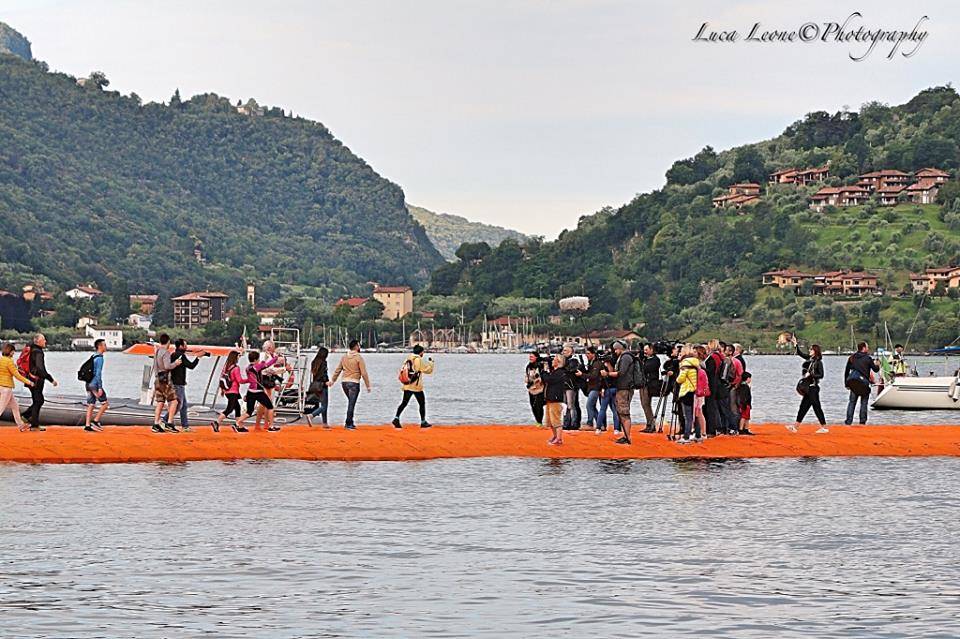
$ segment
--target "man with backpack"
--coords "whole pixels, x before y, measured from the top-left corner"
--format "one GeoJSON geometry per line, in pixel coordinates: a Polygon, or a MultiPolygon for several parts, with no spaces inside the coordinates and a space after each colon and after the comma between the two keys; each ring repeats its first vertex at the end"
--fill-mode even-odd
{"type": "Polygon", "coordinates": [[[18,360],[17,365],[21,372],[34,383],[30,388],[32,403],[23,416],[30,424],[29,431],[41,431],[45,430],[40,424],[40,412],[45,400],[43,391],[47,380],[56,388],[59,384],[46,369],[44,351],[47,342],[44,334],[37,334],[34,338],[32,344],[23,349],[26,354],[22,353],[18,360]]]}
{"type": "Polygon", "coordinates": [[[171,372],[182,363],[178,360],[174,361],[170,349],[170,336],[163,332],[159,337],[159,344],[155,352],[154,361],[155,376],[154,385],[154,395],[153,399],[155,404],[153,433],[180,432],[172,423],[172,416],[177,412],[177,397],[171,381],[171,372]],[[165,405],[167,409],[167,419],[162,424],[160,420],[165,405]]]}
{"type": "Polygon", "coordinates": [[[426,406],[423,380],[423,376],[432,374],[434,370],[434,364],[432,358],[423,359],[424,347],[418,344],[413,349],[413,353],[406,358],[398,376],[402,386],[403,396],[392,423],[395,428],[402,428],[400,417],[412,397],[416,398],[418,403],[422,429],[431,427],[426,418],[426,406]]]}
{"type": "Polygon", "coordinates": [[[643,348],[643,357],[640,363],[643,373],[643,384],[639,390],[641,405],[645,416],[646,426],[642,433],[656,433],[656,416],[654,412],[652,398],[662,396],[664,382],[660,376],[660,360],[652,344],[645,344],[643,348]]]}
{"type": "Polygon", "coordinates": [[[630,411],[634,390],[637,386],[637,373],[642,374],[630,353],[626,352],[624,343],[616,340],[612,345],[612,350],[616,359],[615,371],[601,371],[601,375],[614,379],[617,390],[615,400],[616,410],[619,417],[623,435],[615,441],[618,444],[631,445],[630,435],[631,419],[630,411]]]}
{"type": "Polygon", "coordinates": [[[879,364],[871,357],[867,342],[860,342],[855,353],[848,358],[844,372],[845,385],[849,392],[849,396],[845,422],[846,425],[852,425],[856,404],[860,401],[859,420],[860,425],[866,424],[868,415],[868,404],[870,393],[870,385],[872,373],[880,370],[879,364]]]}
{"type": "Polygon", "coordinates": [[[109,407],[107,394],[103,386],[102,374],[104,362],[104,353],[106,349],[105,339],[97,339],[94,343],[95,353],[83,364],[78,372],[78,379],[84,383],[87,396],[86,401],[87,405],[84,430],[88,432],[100,432],[104,429],[101,424],[101,419],[109,407]],[[93,415],[94,408],[98,402],[100,406],[94,419],[93,415]]]}

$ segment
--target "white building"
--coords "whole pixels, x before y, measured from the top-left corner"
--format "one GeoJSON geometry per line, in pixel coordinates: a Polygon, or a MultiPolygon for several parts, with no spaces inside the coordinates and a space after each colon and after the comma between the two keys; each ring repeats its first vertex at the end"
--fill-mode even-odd
{"type": "Polygon", "coordinates": [[[131,326],[145,330],[149,330],[152,324],[152,315],[148,315],[135,313],[131,313],[128,318],[128,322],[131,326]]]}
{"type": "Polygon", "coordinates": [[[121,350],[123,346],[122,326],[98,326],[90,324],[85,327],[85,337],[75,337],[72,343],[75,348],[84,347],[92,347],[95,341],[99,339],[104,339],[108,350],[121,350]]]}
{"type": "Polygon", "coordinates": [[[66,296],[72,299],[88,299],[97,297],[104,294],[100,290],[90,286],[77,286],[65,292],[66,296]]]}
{"type": "Polygon", "coordinates": [[[97,323],[97,318],[93,316],[84,315],[79,318],[76,325],[76,329],[85,329],[89,325],[97,323]]]}

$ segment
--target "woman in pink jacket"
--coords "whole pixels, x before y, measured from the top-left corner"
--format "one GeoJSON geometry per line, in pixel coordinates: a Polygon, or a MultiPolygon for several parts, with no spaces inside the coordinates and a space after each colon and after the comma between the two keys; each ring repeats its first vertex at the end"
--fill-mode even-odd
{"type": "Polygon", "coordinates": [[[238,429],[244,428],[243,423],[253,415],[255,407],[259,402],[267,411],[266,417],[270,426],[266,429],[271,432],[280,431],[279,427],[272,426],[274,407],[271,399],[262,387],[260,381],[262,371],[274,365],[279,358],[275,356],[263,362],[259,361],[260,353],[256,351],[251,351],[248,356],[249,364],[246,370],[246,377],[244,381],[249,385],[246,395],[246,412],[235,421],[238,429]]]}
{"type": "MultiPolygon", "coordinates": [[[[240,391],[241,384],[246,383],[246,377],[238,364],[240,354],[239,351],[231,351],[228,356],[220,377],[220,392],[227,398],[227,404],[224,410],[218,414],[217,419],[211,423],[214,432],[218,432],[224,420],[233,412],[235,420],[241,416],[240,391]]],[[[245,427],[234,424],[233,429],[237,432],[249,432],[245,427]]]]}

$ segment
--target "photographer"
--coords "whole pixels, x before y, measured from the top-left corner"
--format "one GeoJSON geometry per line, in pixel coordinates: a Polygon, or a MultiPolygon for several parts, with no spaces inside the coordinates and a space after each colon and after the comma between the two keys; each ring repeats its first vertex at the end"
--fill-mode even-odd
{"type": "Polygon", "coordinates": [[[595,428],[597,434],[601,433],[599,422],[598,404],[602,391],[602,376],[603,364],[598,355],[597,348],[590,345],[586,350],[587,365],[582,374],[582,378],[587,395],[586,408],[587,415],[586,420],[589,428],[595,428]]]}
{"type": "Polygon", "coordinates": [[[617,412],[615,400],[617,391],[615,378],[605,376],[604,373],[616,372],[614,357],[608,353],[602,358],[601,377],[601,387],[599,411],[597,417],[596,425],[599,432],[605,432],[607,428],[607,411],[609,407],[612,416],[613,428],[614,434],[621,434],[621,425],[619,416],[617,412]]]}
{"type": "Polygon", "coordinates": [[[620,419],[623,436],[615,441],[619,444],[631,445],[630,435],[631,419],[630,411],[634,388],[634,371],[635,363],[633,358],[626,350],[623,342],[617,341],[612,344],[612,349],[616,358],[615,370],[600,372],[604,377],[613,378],[617,389],[615,401],[616,409],[620,419]]]}
{"type": "Polygon", "coordinates": [[[529,357],[529,361],[525,368],[525,385],[528,391],[530,405],[533,415],[538,426],[543,425],[545,400],[544,395],[545,387],[542,379],[543,367],[540,357],[537,353],[530,353],[529,357]]]}
{"type": "Polygon", "coordinates": [[[564,358],[564,364],[563,369],[566,375],[565,386],[565,404],[567,409],[563,419],[563,430],[579,430],[581,423],[581,412],[579,402],[579,394],[582,384],[583,372],[580,363],[574,356],[574,351],[572,345],[568,344],[563,347],[562,354],[564,358]]]}
{"type": "Polygon", "coordinates": [[[679,402],[679,386],[678,382],[680,371],[680,356],[683,346],[680,344],[673,344],[668,359],[664,362],[663,367],[664,392],[663,397],[672,396],[673,414],[677,416],[679,423],[678,432],[683,432],[684,426],[684,414],[679,402]]]}
{"type": "Polygon", "coordinates": [[[660,377],[660,361],[653,344],[645,344],[643,350],[641,363],[644,383],[639,390],[640,399],[646,422],[646,427],[641,433],[656,433],[656,418],[652,405],[652,397],[659,396],[661,392],[662,381],[660,377]]]}

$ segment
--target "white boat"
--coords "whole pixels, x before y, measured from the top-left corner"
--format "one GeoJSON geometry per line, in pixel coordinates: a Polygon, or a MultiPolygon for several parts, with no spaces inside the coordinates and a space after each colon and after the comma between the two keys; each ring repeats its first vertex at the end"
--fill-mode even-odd
{"type": "Polygon", "coordinates": [[[960,410],[960,385],[958,376],[940,376],[918,377],[895,377],[891,382],[886,383],[873,404],[874,409],[910,410],[960,410]]]}
{"type": "MultiPolygon", "coordinates": [[[[905,410],[960,410],[960,369],[955,369],[954,375],[906,376],[893,376],[883,374],[884,382],[873,405],[874,409],[905,410]]],[[[933,351],[930,353],[950,356],[960,354],[960,348],[951,346],[933,351]]],[[[884,365],[884,374],[890,369],[884,365]]]]}

